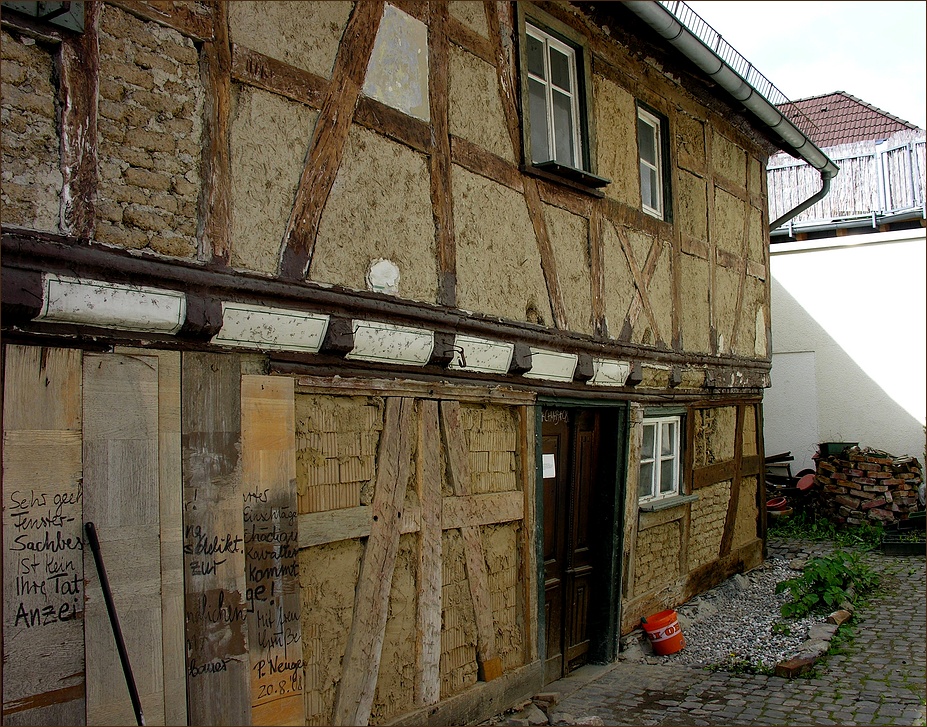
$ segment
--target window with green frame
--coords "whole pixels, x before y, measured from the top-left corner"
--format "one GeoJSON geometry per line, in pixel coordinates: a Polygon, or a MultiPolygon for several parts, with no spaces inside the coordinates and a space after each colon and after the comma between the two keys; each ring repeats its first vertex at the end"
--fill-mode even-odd
{"type": "Polygon", "coordinates": [[[640,502],[650,502],[682,494],[682,450],[681,441],[682,417],[678,415],[645,417],[643,421],[643,435],[640,456],[640,464],[638,492],[640,502]]]}
{"type": "Polygon", "coordinates": [[[518,3],[521,75],[523,138],[525,166],[593,188],[605,186],[610,181],[595,175],[594,130],[589,110],[591,106],[589,94],[591,83],[590,54],[584,40],[578,33],[527,3],[518,3]]]}

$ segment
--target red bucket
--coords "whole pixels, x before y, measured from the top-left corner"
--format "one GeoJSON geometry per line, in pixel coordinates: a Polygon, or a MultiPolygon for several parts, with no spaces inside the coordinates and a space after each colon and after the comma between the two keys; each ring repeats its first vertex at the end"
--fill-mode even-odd
{"type": "Polygon", "coordinates": [[[655,654],[666,655],[676,653],[685,647],[685,640],[678,622],[677,614],[674,610],[670,609],[658,613],[650,617],[641,619],[641,624],[651,643],[655,654]]]}

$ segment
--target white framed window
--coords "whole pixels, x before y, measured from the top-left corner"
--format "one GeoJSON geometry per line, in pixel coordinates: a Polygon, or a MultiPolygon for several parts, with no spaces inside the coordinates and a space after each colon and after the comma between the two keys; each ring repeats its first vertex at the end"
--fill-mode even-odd
{"type": "Polygon", "coordinates": [[[640,457],[639,488],[639,502],[652,501],[675,496],[681,494],[681,453],[680,440],[681,416],[646,417],[643,421],[643,436],[640,457]]]}
{"type": "Polygon", "coordinates": [[[583,168],[582,153],[582,142],[576,50],[534,25],[525,23],[531,159],[533,163],[555,162],[578,169],[583,168]]]}
{"type": "Polygon", "coordinates": [[[661,118],[638,106],[638,139],[641,194],[643,211],[660,219],[665,219],[664,190],[663,126],[661,118]]]}

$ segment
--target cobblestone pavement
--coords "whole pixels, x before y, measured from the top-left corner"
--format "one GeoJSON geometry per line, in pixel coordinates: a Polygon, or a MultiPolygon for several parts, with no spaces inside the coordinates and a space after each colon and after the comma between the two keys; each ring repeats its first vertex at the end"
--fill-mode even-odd
{"type": "MultiPolygon", "coordinates": [[[[887,556],[875,552],[866,554],[865,561],[883,576],[877,593],[857,613],[858,619],[851,632],[856,635],[842,647],[843,653],[829,653],[818,662],[814,676],[789,679],[774,676],[713,672],[696,667],[619,662],[610,666],[586,666],[569,677],[544,688],[548,692],[560,692],[562,701],[550,710],[550,725],[560,722],[617,725],[927,725],[927,641],[924,636],[927,619],[925,556],[887,556]]],[[[780,541],[770,543],[770,551],[826,552],[828,545],[780,541]]]]}

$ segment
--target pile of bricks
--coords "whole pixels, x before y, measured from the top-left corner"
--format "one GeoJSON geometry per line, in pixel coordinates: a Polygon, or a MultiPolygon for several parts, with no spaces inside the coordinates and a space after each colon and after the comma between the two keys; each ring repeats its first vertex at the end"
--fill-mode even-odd
{"type": "Polygon", "coordinates": [[[909,513],[919,509],[917,490],[922,481],[922,471],[918,459],[911,457],[895,457],[882,451],[868,448],[850,447],[839,454],[817,459],[815,480],[819,488],[821,509],[834,523],[855,525],[880,522],[886,524],[906,519],[909,513]]]}

